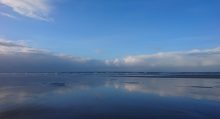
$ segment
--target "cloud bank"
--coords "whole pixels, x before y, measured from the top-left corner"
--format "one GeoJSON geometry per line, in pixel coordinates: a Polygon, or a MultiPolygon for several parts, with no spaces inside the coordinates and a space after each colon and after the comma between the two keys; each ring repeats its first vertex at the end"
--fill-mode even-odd
{"type": "Polygon", "coordinates": [[[4,39],[0,39],[0,72],[60,72],[83,71],[166,71],[216,71],[214,72],[220,71],[220,47],[211,49],[201,50],[194,50],[183,52],[164,52],[153,54],[149,54],[132,56],[128,56],[124,58],[120,59],[110,60],[101,60],[78,57],[70,55],[64,55],[47,51],[48,50],[34,48],[30,47],[23,42],[19,41],[9,41],[4,39]]]}
{"type": "Polygon", "coordinates": [[[101,67],[105,66],[101,63],[101,61],[85,58],[68,55],[56,54],[43,49],[32,48],[26,45],[25,43],[18,41],[17,42],[0,39],[0,72],[50,72],[71,71],[87,71],[97,67],[101,67]]]}
{"type": "Polygon", "coordinates": [[[220,47],[216,48],[203,50],[196,49],[194,50],[183,52],[163,52],[154,54],[150,54],[133,56],[129,56],[122,59],[116,59],[113,61],[107,61],[107,64],[121,66],[127,67],[131,67],[136,70],[140,69],[150,71],[220,71],[220,47]]]}
{"type": "MultiPolygon", "coordinates": [[[[27,17],[36,19],[46,21],[51,21],[51,18],[50,20],[49,15],[51,8],[49,4],[49,1],[47,0],[0,0],[0,3],[11,8],[13,11],[19,14],[27,17]]],[[[8,14],[7,16],[12,16],[8,14]]],[[[4,15],[6,15],[5,13],[4,15]]]]}

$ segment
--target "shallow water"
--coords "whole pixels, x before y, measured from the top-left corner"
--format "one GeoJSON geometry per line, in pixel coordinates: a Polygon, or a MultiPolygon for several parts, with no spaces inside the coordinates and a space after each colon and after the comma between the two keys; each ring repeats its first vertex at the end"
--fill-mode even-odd
{"type": "Polygon", "coordinates": [[[137,74],[125,73],[121,77],[121,74],[95,73],[33,73],[27,73],[19,74],[13,73],[15,74],[0,74],[0,119],[89,119],[152,119],[219,119],[220,117],[220,78],[199,78],[201,77],[193,78],[184,78],[181,74],[181,78],[158,77],[145,76],[137,74]]]}

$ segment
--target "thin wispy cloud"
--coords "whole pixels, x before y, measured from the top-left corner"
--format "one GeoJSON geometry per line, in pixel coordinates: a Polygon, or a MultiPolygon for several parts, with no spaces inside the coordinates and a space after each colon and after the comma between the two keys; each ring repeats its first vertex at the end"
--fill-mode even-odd
{"type": "Polygon", "coordinates": [[[0,12],[0,16],[1,15],[9,18],[16,19],[18,18],[8,13],[4,12],[0,12]]]}
{"type": "MultiPolygon", "coordinates": [[[[9,7],[15,12],[23,16],[24,16],[35,19],[40,20],[46,21],[50,21],[52,20],[49,16],[49,14],[51,10],[51,8],[48,0],[0,0],[0,3],[9,7]]],[[[10,16],[8,15],[7,15],[8,17],[10,16]]]]}
{"type": "Polygon", "coordinates": [[[0,38],[0,54],[9,54],[14,53],[25,52],[29,52],[35,49],[33,48],[31,48],[25,45],[23,41],[11,41],[0,38]]]}

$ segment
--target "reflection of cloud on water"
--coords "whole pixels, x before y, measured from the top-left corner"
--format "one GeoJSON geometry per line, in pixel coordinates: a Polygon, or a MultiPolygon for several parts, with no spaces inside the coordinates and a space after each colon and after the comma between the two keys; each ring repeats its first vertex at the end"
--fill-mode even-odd
{"type": "Polygon", "coordinates": [[[15,103],[17,104],[25,102],[26,104],[26,101],[34,99],[45,96],[47,96],[49,92],[51,94],[56,94],[63,95],[76,91],[89,89],[90,88],[86,85],[82,85],[78,84],[80,85],[74,85],[70,86],[62,87],[40,86],[33,86],[30,88],[29,86],[17,87],[12,88],[12,87],[4,89],[1,89],[0,87],[0,105],[3,104],[11,103],[15,103]]]}
{"type": "MultiPolygon", "coordinates": [[[[140,80],[142,79],[136,79],[139,81],[144,81],[144,83],[133,83],[135,84],[123,82],[120,85],[120,88],[126,89],[127,91],[132,92],[139,92],[149,94],[155,94],[161,96],[175,96],[188,97],[196,99],[204,99],[215,100],[220,101],[220,88],[216,88],[219,86],[216,86],[214,79],[146,79],[140,80]]],[[[115,85],[119,86],[118,84],[113,84],[115,87],[115,85]]]]}
{"type": "MultiPolygon", "coordinates": [[[[40,75],[32,76],[21,75],[14,77],[16,76],[9,75],[11,76],[6,76],[0,80],[2,82],[0,85],[0,111],[4,110],[5,109],[13,107],[13,106],[24,105],[38,101],[37,102],[46,101],[46,98],[50,98],[51,95],[54,95],[58,97],[64,97],[68,98],[69,95],[74,95],[74,93],[86,92],[97,87],[104,86],[105,82],[105,80],[101,80],[97,78],[85,77],[75,77],[74,75],[74,78],[70,76],[66,77],[66,75],[52,76],[44,76],[40,75]]],[[[55,100],[57,99],[53,99],[51,100],[55,100]]]]}
{"type": "Polygon", "coordinates": [[[124,91],[130,93],[134,93],[153,94],[160,96],[166,96],[187,97],[197,99],[207,99],[211,100],[220,101],[220,88],[218,88],[218,79],[180,79],[142,78],[136,78],[134,77],[130,78],[126,77],[122,78],[118,78],[114,80],[109,79],[109,77],[76,77],[62,76],[58,76],[44,77],[45,76],[33,77],[25,77],[19,76],[19,78],[7,79],[0,79],[2,83],[0,85],[0,110],[3,110],[5,108],[10,108],[10,106],[24,105],[27,104],[40,101],[45,102],[49,100],[60,101],[60,100],[52,97],[62,98],[66,100],[73,101],[69,99],[82,93],[88,93],[92,97],[99,97],[96,99],[102,99],[102,94],[112,96],[120,94],[119,92],[124,91]],[[112,90],[111,93],[107,91],[112,90]]]}

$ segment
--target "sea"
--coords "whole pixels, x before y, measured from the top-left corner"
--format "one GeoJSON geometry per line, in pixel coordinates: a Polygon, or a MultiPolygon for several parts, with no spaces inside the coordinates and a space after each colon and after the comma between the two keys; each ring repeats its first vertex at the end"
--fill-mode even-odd
{"type": "Polygon", "coordinates": [[[0,119],[220,119],[220,72],[57,72],[37,73],[29,72],[27,73],[0,73],[0,119]]]}

